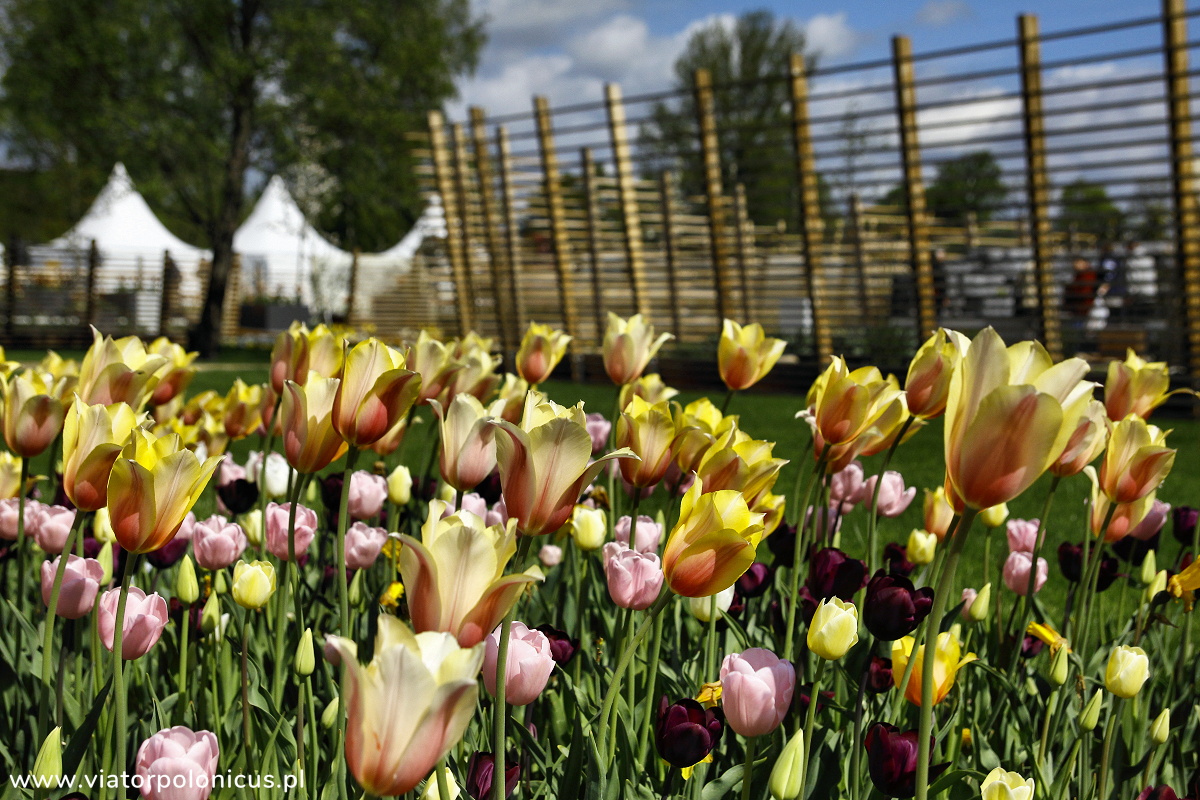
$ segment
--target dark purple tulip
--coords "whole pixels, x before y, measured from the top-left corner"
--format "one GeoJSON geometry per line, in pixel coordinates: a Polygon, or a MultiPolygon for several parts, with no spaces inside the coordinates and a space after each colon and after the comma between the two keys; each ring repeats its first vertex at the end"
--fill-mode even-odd
{"type": "Polygon", "coordinates": [[[789,568],[793,566],[795,552],[796,528],[784,522],[765,540],[771,553],[775,565],[789,568]]]}
{"type": "MultiPolygon", "coordinates": [[[[797,708],[801,715],[805,715],[811,698],[812,682],[795,686],[795,699],[797,708]]],[[[834,691],[820,691],[819,696],[817,710],[819,712],[825,709],[835,697],[834,691]]]]}
{"type": "MultiPolygon", "coordinates": [[[[465,786],[467,793],[476,800],[484,800],[491,798],[495,765],[494,755],[490,752],[477,752],[471,755],[468,762],[465,786]]],[[[511,796],[515,790],[519,779],[520,767],[514,758],[506,758],[505,781],[505,798],[511,796]]]]}
{"type": "Polygon", "coordinates": [[[677,768],[691,767],[703,760],[719,742],[724,729],[724,713],[719,707],[707,709],[694,699],[687,698],[670,705],[664,695],[660,702],[655,734],[656,748],[663,759],[677,768]]]}
{"type": "Polygon", "coordinates": [[[892,542],[885,545],[883,551],[883,559],[889,573],[907,577],[914,571],[915,565],[907,559],[906,546],[892,542]]]}
{"type": "MultiPolygon", "coordinates": [[[[737,589],[735,588],[731,602],[726,614],[730,616],[739,616],[745,609],[745,599],[737,589]]],[[[718,626],[723,625],[721,616],[717,622],[718,626]]]]}
{"type": "MultiPolygon", "coordinates": [[[[186,606],[190,625],[192,631],[197,634],[202,634],[201,624],[201,620],[203,608],[203,603],[197,602],[186,606]]],[[[185,604],[181,602],[178,598],[172,597],[168,602],[169,615],[173,618],[181,614],[185,608],[185,604]]]]}
{"type": "MultiPolygon", "coordinates": [[[[900,798],[912,798],[915,793],[915,779],[918,756],[918,731],[900,733],[898,727],[877,721],[868,728],[864,743],[867,753],[868,768],[871,779],[876,788],[887,797],[900,798]]],[[[931,780],[946,769],[949,763],[931,766],[928,776],[931,780]]]]}
{"type": "Polygon", "coordinates": [[[181,559],[186,551],[190,541],[176,536],[165,545],[157,550],[147,553],[147,559],[155,568],[164,569],[171,567],[181,559]]]}
{"type": "Polygon", "coordinates": [[[867,578],[867,567],[863,561],[851,558],[837,548],[823,548],[811,558],[809,574],[806,585],[817,599],[828,599],[835,596],[844,601],[850,601],[855,593],[865,585],[867,578]]]}
{"type": "Polygon", "coordinates": [[[916,590],[908,578],[895,575],[889,575],[880,569],[868,584],[862,610],[864,624],[870,633],[883,641],[893,641],[910,634],[931,611],[934,591],[926,586],[916,590]]]}
{"type": "Polygon", "coordinates": [[[245,479],[236,479],[217,488],[218,495],[225,507],[233,514],[242,514],[255,507],[258,499],[258,490],[255,484],[245,479]]]}
{"type": "Polygon", "coordinates": [[[800,604],[799,610],[806,627],[811,624],[811,621],[819,604],[819,600],[812,593],[807,586],[802,586],[798,589],[797,598],[800,604]]]}
{"type": "MultiPolygon", "coordinates": [[[[1082,579],[1083,557],[1083,551],[1082,544],[1063,543],[1059,547],[1057,552],[1060,568],[1064,576],[1071,582],[1078,582],[1082,579]]],[[[1103,591],[1110,587],[1119,575],[1119,565],[1117,559],[1110,557],[1103,557],[1100,563],[1097,579],[1097,591],[1103,591]]]]}
{"type": "Polygon", "coordinates": [[[1178,796],[1175,791],[1166,785],[1161,785],[1154,787],[1147,787],[1137,796],[1136,800],[1179,800],[1178,796]]]}
{"type": "Polygon", "coordinates": [[[333,472],[327,476],[319,479],[321,499],[326,509],[335,515],[339,509],[344,480],[344,472],[333,472]]]}
{"type": "Polygon", "coordinates": [[[764,564],[757,562],[752,564],[749,568],[736,582],[738,592],[745,598],[751,598],[759,596],[766,592],[770,585],[772,576],[772,569],[764,564]]]}
{"type": "Polygon", "coordinates": [[[549,641],[553,660],[561,667],[565,667],[571,660],[579,648],[581,640],[569,636],[566,632],[559,630],[548,624],[537,626],[536,630],[541,631],[549,641]]]}
{"type": "Polygon", "coordinates": [[[1111,544],[1113,552],[1120,558],[1136,566],[1141,566],[1145,559],[1148,552],[1152,550],[1157,551],[1160,542],[1161,530],[1146,540],[1140,540],[1132,536],[1127,536],[1111,544]]]}
{"type": "MultiPolygon", "coordinates": [[[[83,543],[84,556],[87,558],[97,559],[104,545],[90,534],[85,536],[83,543]]],[[[112,575],[116,578],[122,574],[122,566],[125,555],[125,550],[118,545],[114,544],[112,551],[113,556],[112,575]]]]}
{"type": "Polygon", "coordinates": [[[473,490],[477,493],[485,500],[489,507],[499,501],[502,495],[502,488],[498,470],[494,470],[473,490]]]}
{"type": "Polygon", "coordinates": [[[1193,543],[1194,532],[1200,518],[1200,509],[1184,505],[1172,507],[1172,532],[1176,539],[1183,544],[1189,546],[1193,543]]]}
{"type": "Polygon", "coordinates": [[[1021,657],[1028,659],[1036,656],[1041,653],[1045,646],[1043,641],[1033,636],[1026,634],[1023,639],[1021,647],[1021,657]]]}
{"type": "Polygon", "coordinates": [[[868,669],[866,683],[867,690],[874,694],[883,694],[894,688],[895,683],[890,660],[873,655],[868,669]]]}

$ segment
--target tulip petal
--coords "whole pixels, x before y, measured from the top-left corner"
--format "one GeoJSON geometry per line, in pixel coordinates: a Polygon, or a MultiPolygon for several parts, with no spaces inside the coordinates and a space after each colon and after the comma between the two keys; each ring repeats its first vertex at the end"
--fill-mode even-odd
{"type": "Polygon", "coordinates": [[[458,630],[458,642],[463,647],[470,647],[480,642],[495,629],[516,602],[527,584],[539,582],[541,578],[523,573],[507,576],[494,582],[486,589],[476,605],[466,614],[458,630]]]}
{"type": "Polygon", "coordinates": [[[442,614],[437,561],[424,544],[408,535],[401,534],[397,537],[403,544],[398,557],[400,570],[409,600],[411,622],[415,631],[442,630],[442,614]]]}

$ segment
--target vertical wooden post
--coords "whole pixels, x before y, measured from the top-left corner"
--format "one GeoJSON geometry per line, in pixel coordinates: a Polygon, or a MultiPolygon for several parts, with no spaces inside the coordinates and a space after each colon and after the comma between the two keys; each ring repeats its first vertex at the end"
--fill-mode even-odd
{"type": "Polygon", "coordinates": [[[1183,315],[1186,326],[1187,357],[1190,377],[1194,386],[1200,383],[1200,207],[1198,203],[1191,121],[1186,3],[1182,0],[1164,0],[1163,4],[1167,91],[1167,102],[1172,163],[1172,182],[1175,209],[1174,230],[1177,272],[1181,279],[1183,315]]]}
{"type": "Polygon", "coordinates": [[[668,293],[668,305],[670,310],[672,325],[672,332],[678,341],[682,341],[684,332],[682,324],[681,305],[677,276],[678,255],[675,241],[674,218],[674,183],[672,175],[668,170],[661,173],[659,186],[662,221],[662,235],[664,250],[664,262],[668,293]]]}
{"type": "Polygon", "coordinates": [[[601,345],[606,328],[605,307],[600,273],[601,265],[598,229],[597,192],[595,184],[595,164],[591,149],[586,147],[581,149],[581,168],[583,176],[586,240],[590,265],[593,308],[596,337],[594,344],[601,345]]]}
{"type": "Polygon", "coordinates": [[[850,218],[848,227],[851,232],[851,242],[856,280],[856,286],[860,318],[866,319],[869,311],[867,290],[865,234],[863,221],[862,202],[857,192],[851,192],[849,207],[850,218]]]}
{"type": "Polygon", "coordinates": [[[100,256],[96,239],[91,239],[89,246],[87,261],[86,288],[85,325],[93,325],[95,321],[96,307],[96,274],[100,261],[100,256]]]}
{"type": "Polygon", "coordinates": [[[902,171],[905,190],[909,256],[917,292],[917,313],[918,333],[921,340],[931,336],[937,326],[935,291],[929,248],[929,240],[917,123],[915,81],[910,38],[896,35],[892,40],[894,80],[901,149],[902,171]]]}
{"type": "Polygon", "coordinates": [[[711,74],[706,69],[697,69],[694,74],[695,103],[700,142],[700,149],[708,210],[712,265],[714,274],[715,295],[719,330],[728,314],[727,294],[730,290],[727,278],[729,257],[726,239],[726,205],[723,190],[720,149],[715,120],[714,98],[711,74]]]}
{"type": "Polygon", "coordinates": [[[23,250],[18,239],[14,238],[5,254],[6,274],[5,296],[6,314],[5,330],[7,336],[11,338],[14,334],[15,330],[17,271],[17,260],[23,250]]]}
{"type": "Polygon", "coordinates": [[[1061,320],[1051,257],[1050,185],[1046,165],[1045,143],[1038,21],[1036,15],[1024,14],[1018,18],[1019,45],[1021,68],[1022,101],[1029,228],[1041,321],[1041,340],[1051,356],[1057,359],[1063,356],[1061,320]]]}
{"type": "Polygon", "coordinates": [[[511,287],[506,287],[508,272],[505,266],[506,252],[500,240],[500,222],[495,193],[495,178],[487,142],[484,110],[473,106],[470,110],[472,143],[481,200],[485,233],[498,327],[503,350],[515,349],[517,342],[511,336],[511,322],[512,308],[505,308],[505,298],[511,295],[511,287]]]}
{"type": "Polygon", "coordinates": [[[446,138],[444,118],[441,111],[430,111],[428,116],[430,141],[437,191],[440,196],[445,216],[447,250],[454,279],[457,319],[460,336],[473,328],[473,297],[469,293],[469,286],[464,255],[462,215],[457,202],[451,160],[446,138]]]}
{"type": "Polygon", "coordinates": [[[574,294],[572,288],[573,263],[556,149],[553,137],[551,116],[548,101],[544,96],[535,96],[534,102],[539,148],[541,158],[547,209],[550,216],[552,247],[558,278],[558,287],[565,331],[572,336],[578,336],[574,294]]]}
{"type": "Polygon", "coordinates": [[[475,231],[471,193],[472,187],[466,149],[466,134],[462,124],[456,123],[451,126],[451,136],[452,158],[456,204],[460,221],[463,269],[466,289],[471,307],[472,329],[479,321],[473,318],[479,295],[475,286],[475,247],[472,241],[475,231]]]}
{"type": "Polygon", "coordinates": [[[626,115],[619,86],[610,82],[605,87],[605,101],[623,225],[625,251],[636,312],[650,318],[650,308],[645,271],[644,250],[636,184],[626,123],[626,115]]]}
{"type": "Polygon", "coordinates": [[[750,255],[747,229],[750,224],[747,216],[745,186],[739,182],[735,188],[734,202],[735,232],[735,246],[737,254],[737,275],[741,300],[741,311],[743,319],[750,320],[757,319],[752,312],[752,307],[748,277],[750,255]]]}
{"type": "Polygon", "coordinates": [[[800,228],[805,266],[805,290],[809,301],[812,323],[814,355],[820,363],[827,363],[832,356],[832,336],[827,324],[818,283],[821,269],[822,222],[814,152],[810,129],[807,104],[808,92],[805,63],[802,54],[791,54],[789,61],[791,110],[792,114],[792,134],[798,185],[800,189],[800,228]]]}
{"type": "Polygon", "coordinates": [[[520,253],[520,232],[517,218],[512,171],[512,157],[507,129],[503,126],[498,126],[495,133],[499,163],[501,214],[505,236],[507,278],[512,312],[510,341],[514,342],[514,350],[523,337],[526,317],[520,278],[522,269],[520,253]]]}
{"type": "Polygon", "coordinates": [[[161,296],[159,320],[159,336],[169,336],[174,303],[178,292],[179,273],[169,251],[164,251],[161,283],[160,284],[161,296]]]}
{"type": "Polygon", "coordinates": [[[235,341],[240,327],[242,287],[241,275],[242,271],[242,262],[240,254],[235,253],[232,258],[227,276],[220,327],[221,339],[225,344],[235,341]]]}
{"type": "Polygon", "coordinates": [[[348,281],[346,311],[346,324],[353,326],[356,314],[356,304],[359,285],[360,253],[360,249],[356,246],[352,251],[348,281]]]}

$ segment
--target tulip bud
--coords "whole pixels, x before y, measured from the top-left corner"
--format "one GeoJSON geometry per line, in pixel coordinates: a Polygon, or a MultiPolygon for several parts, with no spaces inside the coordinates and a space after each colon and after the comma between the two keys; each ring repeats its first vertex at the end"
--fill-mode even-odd
{"type": "Polygon", "coordinates": [[[256,509],[240,516],[239,521],[250,544],[256,547],[261,546],[263,539],[263,516],[261,510],[256,509]]]}
{"type": "Polygon", "coordinates": [[[1142,563],[1139,580],[1143,585],[1148,585],[1153,584],[1158,571],[1157,568],[1155,551],[1151,549],[1147,551],[1144,559],[1142,563]]]}
{"type": "Polygon", "coordinates": [[[1081,711],[1080,715],[1079,724],[1082,731],[1089,732],[1095,729],[1098,724],[1103,696],[1103,690],[1098,689],[1081,711]]]}
{"type": "Polygon", "coordinates": [[[248,564],[242,560],[235,567],[232,593],[234,600],[245,608],[253,610],[261,609],[275,592],[276,586],[276,573],[272,564],[262,561],[255,561],[248,564]]]}
{"type": "Polygon", "coordinates": [[[576,506],[573,513],[571,525],[572,534],[576,544],[581,549],[587,551],[596,550],[604,544],[607,532],[605,512],[601,509],[590,509],[584,506],[576,506]]]}
{"type": "MultiPolygon", "coordinates": [[[[420,795],[419,800],[440,800],[441,797],[436,770],[435,773],[429,777],[423,790],[420,795]]],[[[456,800],[460,797],[461,791],[450,769],[442,767],[447,788],[447,797],[451,800],[456,800]]]]}
{"type": "Polygon", "coordinates": [[[202,632],[206,634],[210,633],[218,628],[221,614],[219,597],[217,593],[213,592],[209,596],[202,610],[200,623],[202,632]]]}
{"type": "Polygon", "coordinates": [[[978,592],[968,611],[968,617],[970,621],[976,622],[980,622],[988,618],[990,609],[991,584],[989,582],[982,587],[978,592]]]}
{"type": "MultiPolygon", "coordinates": [[[[688,610],[700,622],[708,623],[710,616],[712,595],[699,597],[688,598],[688,610]]],[[[717,619],[723,617],[730,607],[735,593],[735,587],[732,586],[715,594],[716,600],[717,619]]]]}
{"type": "Polygon", "coordinates": [[[1170,730],[1170,709],[1165,707],[1155,719],[1151,726],[1150,735],[1153,742],[1157,745],[1161,745],[1166,743],[1168,739],[1170,730]]]}
{"type": "Polygon", "coordinates": [[[1039,693],[1039,689],[1037,684],[1032,677],[1027,677],[1025,681],[1025,689],[1027,694],[1031,697],[1037,696],[1039,693]]]}
{"type": "Polygon", "coordinates": [[[43,742],[36,757],[33,771],[34,779],[38,786],[55,786],[63,773],[62,756],[61,727],[56,727],[47,736],[43,742]]]}
{"type": "Polygon", "coordinates": [[[827,660],[837,660],[844,656],[858,641],[858,613],[854,605],[835,597],[821,602],[816,611],[809,627],[807,640],[809,648],[819,656],[827,660]]]}
{"type": "Polygon", "coordinates": [[[321,726],[327,729],[332,728],[337,721],[339,702],[339,698],[335,696],[326,706],[321,715],[320,722],[321,726]]]}
{"type": "Polygon", "coordinates": [[[362,586],[363,580],[363,576],[366,570],[356,570],[348,591],[348,600],[349,604],[356,607],[361,604],[363,592],[362,586]]]}
{"type": "Polygon", "coordinates": [[[986,508],[979,512],[978,518],[986,528],[997,528],[1004,523],[1008,516],[1008,508],[1005,502],[997,505],[986,508]]]}
{"type": "Polygon", "coordinates": [[[1151,603],[1156,595],[1161,592],[1166,590],[1168,581],[1166,570],[1160,570],[1155,574],[1153,578],[1146,587],[1143,600],[1147,603],[1151,603]]]}
{"type": "Polygon", "coordinates": [[[804,787],[805,772],[803,731],[798,729],[785,745],[770,774],[769,783],[769,790],[774,800],[795,800],[799,798],[804,787]]]}
{"type": "Polygon", "coordinates": [[[227,594],[229,591],[229,587],[224,570],[220,570],[215,573],[213,584],[213,592],[216,594],[227,594]]]}
{"type": "Polygon", "coordinates": [[[113,566],[114,562],[113,543],[110,541],[103,544],[97,557],[103,571],[99,584],[101,587],[105,586],[111,582],[113,578],[113,566]]]}
{"type": "Polygon", "coordinates": [[[93,534],[95,539],[102,543],[112,543],[116,541],[116,535],[112,528],[110,515],[107,506],[96,510],[93,517],[93,534]]]}
{"type": "Polygon", "coordinates": [[[311,675],[315,667],[315,656],[313,642],[313,636],[310,628],[306,628],[296,649],[294,660],[294,669],[297,675],[304,677],[311,675]]]}
{"type": "Polygon", "coordinates": [[[1069,652],[1067,647],[1060,646],[1054,651],[1051,659],[1048,678],[1055,686],[1061,686],[1065,684],[1068,678],[1069,658],[1069,652]]]}
{"type": "Polygon", "coordinates": [[[407,505],[411,501],[413,480],[410,470],[405,465],[399,465],[387,476],[388,499],[397,506],[407,505]]]}
{"type": "Polygon", "coordinates": [[[175,595],[181,602],[190,605],[198,600],[199,594],[199,587],[193,563],[190,557],[185,554],[180,562],[176,576],[175,589],[175,595]]]}
{"type": "Polygon", "coordinates": [[[916,565],[927,565],[933,561],[937,543],[937,535],[918,529],[913,529],[908,540],[906,549],[907,558],[916,565]]]}

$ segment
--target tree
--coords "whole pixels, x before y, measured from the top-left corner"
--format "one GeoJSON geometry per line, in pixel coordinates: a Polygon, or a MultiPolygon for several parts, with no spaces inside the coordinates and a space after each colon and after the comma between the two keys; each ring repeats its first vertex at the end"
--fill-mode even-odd
{"type": "MultiPolygon", "coordinates": [[[[798,218],[799,198],[790,127],[790,95],[786,76],[790,55],[806,51],[805,33],[791,20],[776,20],[771,11],[762,10],[743,13],[731,27],[718,19],[694,32],[674,64],[676,99],[657,102],[640,131],[639,144],[646,168],[654,175],[661,169],[677,170],[685,195],[704,193],[693,89],[696,69],[708,69],[714,83],[714,106],[724,178],[728,188],[740,182],[745,187],[749,217],[761,224],[774,224],[783,219],[791,227],[798,218]]],[[[816,61],[810,55],[806,61],[810,70],[816,61]]]]}
{"type": "Polygon", "coordinates": [[[1171,216],[1166,200],[1170,197],[1170,188],[1165,180],[1153,179],[1144,179],[1139,181],[1137,191],[1130,201],[1126,220],[1129,235],[1139,241],[1162,241],[1167,239],[1171,216]]]}
{"type": "Polygon", "coordinates": [[[1002,171],[991,151],[976,151],[944,162],[939,165],[936,178],[926,191],[926,198],[929,211],[937,217],[964,223],[969,213],[973,213],[979,222],[987,222],[1003,207],[1008,191],[1002,180],[1002,171]]]}
{"type": "Polygon", "coordinates": [[[1056,222],[1058,229],[1093,236],[1101,243],[1110,243],[1120,240],[1124,225],[1124,214],[1109,197],[1106,190],[1102,185],[1080,178],[1065,186],[1060,197],[1060,210],[1056,222]]]}
{"type": "Polygon", "coordinates": [[[351,5],[293,0],[5,0],[2,15],[7,67],[0,106],[14,152],[42,170],[72,167],[86,174],[103,174],[121,159],[168,225],[187,237],[204,240],[213,253],[211,281],[192,344],[207,355],[217,349],[222,305],[232,259],[233,235],[245,211],[248,176],[285,171],[291,165],[312,163],[333,179],[320,216],[346,247],[388,245],[419,212],[410,177],[410,151],[402,133],[421,126],[424,114],[455,95],[455,77],[473,69],[484,35],[466,0],[359,0],[351,5]]]}

